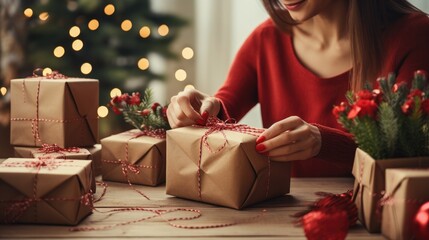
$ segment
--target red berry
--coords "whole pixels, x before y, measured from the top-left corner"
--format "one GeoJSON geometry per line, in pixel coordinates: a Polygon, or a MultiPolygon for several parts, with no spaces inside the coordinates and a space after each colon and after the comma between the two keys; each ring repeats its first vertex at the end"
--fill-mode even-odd
{"type": "Polygon", "coordinates": [[[141,111],[141,114],[142,116],[146,116],[150,115],[151,111],[150,109],[143,109],[145,110],[141,111]]]}
{"type": "Polygon", "coordinates": [[[156,112],[157,107],[161,105],[160,104],[156,102],[152,104],[151,108],[153,112],[156,112]]]}

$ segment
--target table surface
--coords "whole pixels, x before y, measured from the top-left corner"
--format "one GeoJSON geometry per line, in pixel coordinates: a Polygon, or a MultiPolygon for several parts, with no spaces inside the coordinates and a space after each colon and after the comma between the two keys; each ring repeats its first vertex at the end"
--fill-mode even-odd
{"type": "MultiPolygon", "coordinates": [[[[113,228],[105,230],[81,231],[70,231],[70,226],[36,225],[17,224],[13,225],[0,225],[0,238],[52,239],[60,238],[65,239],[95,239],[99,238],[106,239],[130,239],[134,238],[163,239],[294,239],[305,239],[303,228],[295,225],[296,218],[291,215],[308,208],[309,204],[319,198],[314,192],[322,191],[334,193],[342,193],[352,188],[353,179],[339,178],[292,178],[291,183],[291,193],[282,197],[270,200],[242,210],[237,210],[181,199],[165,194],[165,186],[151,187],[133,185],[138,189],[144,192],[151,200],[144,198],[126,184],[107,182],[108,185],[106,195],[94,205],[99,212],[96,211],[81,222],[79,227],[92,226],[109,226],[113,228]],[[196,215],[191,212],[175,212],[136,223],[132,223],[113,227],[114,225],[155,215],[151,212],[135,211],[126,211],[110,215],[102,212],[114,209],[126,209],[131,207],[139,207],[150,210],[162,210],[178,208],[192,209],[201,211],[202,216],[196,219],[175,221],[170,223],[188,226],[207,226],[218,224],[238,223],[231,226],[217,228],[197,229],[185,229],[172,226],[164,219],[175,217],[183,217],[196,215]]],[[[350,229],[346,239],[384,239],[380,234],[370,234],[359,224],[350,229]]],[[[102,193],[102,188],[98,187],[96,195],[102,193]]]]}

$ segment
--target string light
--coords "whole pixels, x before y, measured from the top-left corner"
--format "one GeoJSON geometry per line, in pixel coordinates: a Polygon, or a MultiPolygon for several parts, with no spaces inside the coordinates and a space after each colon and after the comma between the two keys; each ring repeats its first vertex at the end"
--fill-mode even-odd
{"type": "Polygon", "coordinates": [[[80,51],[83,47],[83,42],[79,39],[77,39],[73,41],[72,46],[73,50],[78,51],[80,51]]]}
{"type": "Polygon", "coordinates": [[[52,69],[50,68],[44,68],[42,72],[43,77],[44,76],[47,76],[48,74],[52,74],[52,69]]]}
{"type": "Polygon", "coordinates": [[[54,49],[53,53],[55,57],[60,58],[63,56],[64,56],[65,52],[65,51],[64,47],[60,46],[58,46],[54,49]]]}
{"type": "Polygon", "coordinates": [[[92,65],[89,63],[83,63],[81,66],[81,72],[86,75],[90,73],[91,73],[92,69],[92,65]]]}
{"type": "Polygon", "coordinates": [[[146,58],[141,58],[138,62],[138,68],[142,70],[145,70],[149,68],[150,64],[148,59],[146,58]]]}
{"type": "Polygon", "coordinates": [[[0,93],[4,96],[5,96],[7,92],[7,88],[5,87],[1,87],[0,89],[0,93]]]}
{"type": "Polygon", "coordinates": [[[69,31],[69,35],[74,38],[80,35],[81,30],[80,29],[78,26],[74,26],[72,27],[71,27],[69,31]]]}
{"type": "Polygon", "coordinates": [[[45,21],[49,18],[49,14],[47,12],[43,12],[39,15],[39,19],[43,21],[45,21]]]}
{"type": "Polygon", "coordinates": [[[159,26],[158,31],[158,32],[160,36],[164,36],[168,35],[169,31],[169,27],[167,25],[163,24],[159,26]]]}
{"type": "Polygon", "coordinates": [[[89,29],[93,31],[98,29],[99,25],[99,21],[95,19],[91,19],[93,20],[89,21],[88,26],[89,29]]]}
{"type": "Polygon", "coordinates": [[[188,90],[195,89],[195,87],[194,86],[189,84],[190,85],[186,85],[184,89],[184,90],[188,90]]]}
{"type": "Polygon", "coordinates": [[[175,77],[177,79],[175,80],[182,81],[186,80],[187,76],[187,75],[186,71],[182,69],[178,69],[175,73],[175,77]]]}
{"type": "Polygon", "coordinates": [[[127,19],[128,20],[124,20],[121,24],[121,28],[123,31],[127,31],[131,30],[132,26],[132,22],[131,21],[127,19]]]}
{"type": "Polygon", "coordinates": [[[109,109],[105,106],[101,106],[97,109],[97,113],[100,118],[103,118],[107,116],[109,111],[107,110],[109,109]]]}
{"type": "Polygon", "coordinates": [[[30,8],[28,8],[24,10],[24,15],[29,18],[33,16],[33,10],[30,8]]]}
{"type": "Polygon", "coordinates": [[[114,5],[111,4],[107,4],[109,5],[106,5],[104,9],[104,13],[107,15],[111,15],[115,12],[115,8],[114,5]]]}
{"type": "Polygon", "coordinates": [[[117,96],[123,95],[122,94],[122,93],[120,89],[118,88],[113,88],[110,92],[110,97],[113,98],[117,96]]]}
{"type": "Polygon", "coordinates": [[[192,48],[188,47],[187,47],[182,50],[182,54],[183,58],[184,58],[188,60],[193,58],[194,54],[194,52],[192,48]]]}
{"type": "Polygon", "coordinates": [[[150,28],[146,26],[144,26],[140,29],[139,33],[142,38],[148,38],[150,36],[151,32],[150,28]]]}

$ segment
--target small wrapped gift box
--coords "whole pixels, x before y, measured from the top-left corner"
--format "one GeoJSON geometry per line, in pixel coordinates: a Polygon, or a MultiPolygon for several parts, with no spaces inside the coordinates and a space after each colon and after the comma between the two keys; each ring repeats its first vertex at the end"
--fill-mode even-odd
{"type": "Polygon", "coordinates": [[[381,231],[381,215],[378,208],[380,199],[381,199],[385,190],[385,173],[386,169],[397,168],[424,168],[429,167],[429,157],[397,158],[376,160],[364,151],[358,148],[355,155],[354,164],[352,172],[355,178],[353,199],[358,209],[358,218],[368,231],[372,233],[377,233],[381,231]]]}
{"type": "Polygon", "coordinates": [[[272,161],[267,157],[256,152],[255,147],[256,138],[261,132],[252,135],[244,132],[253,131],[245,125],[233,125],[218,123],[222,126],[213,126],[216,130],[212,128],[194,127],[185,127],[167,131],[167,167],[166,192],[171,195],[188,199],[224,206],[236,209],[240,209],[262,201],[289,193],[291,163],[272,161]]]}
{"type": "Polygon", "coordinates": [[[11,144],[18,146],[42,146],[42,144],[56,144],[61,147],[77,147],[92,146],[98,142],[98,118],[97,114],[99,94],[99,89],[98,80],[90,79],[68,78],[54,79],[43,77],[34,78],[16,79],[11,81],[11,144]]]}
{"type": "Polygon", "coordinates": [[[429,191],[428,187],[429,179],[429,169],[386,169],[386,188],[385,195],[381,203],[383,207],[382,214],[382,225],[381,230],[383,235],[390,239],[414,239],[415,235],[413,232],[412,224],[413,220],[421,205],[429,200],[429,191]]]}
{"type": "Polygon", "coordinates": [[[92,175],[91,166],[89,161],[74,160],[52,159],[41,160],[39,159],[24,159],[10,158],[0,164],[0,223],[29,223],[44,224],[75,225],[92,212],[92,196],[91,187],[92,175]]]}
{"type": "Polygon", "coordinates": [[[61,148],[55,145],[45,145],[40,148],[36,147],[14,147],[14,156],[17,158],[46,158],[65,159],[88,160],[92,160],[92,165],[93,175],[97,176],[101,174],[101,144],[97,144],[92,147],[82,148],[73,147],[71,148],[61,148]]]}
{"type": "Polygon", "coordinates": [[[165,159],[166,143],[165,136],[153,137],[155,136],[147,136],[146,133],[136,130],[131,130],[123,133],[110,136],[101,140],[102,150],[102,174],[103,180],[152,186],[155,186],[165,182],[165,159]]]}

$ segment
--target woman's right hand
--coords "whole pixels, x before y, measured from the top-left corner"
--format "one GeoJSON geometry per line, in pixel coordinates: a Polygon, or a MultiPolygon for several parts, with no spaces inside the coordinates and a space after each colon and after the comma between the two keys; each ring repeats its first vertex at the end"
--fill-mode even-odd
{"type": "Polygon", "coordinates": [[[213,97],[194,89],[187,89],[176,94],[178,95],[173,96],[167,110],[167,115],[169,124],[173,128],[188,126],[195,124],[204,125],[207,120],[208,116],[215,116],[219,114],[220,108],[220,102],[217,98],[213,97]]]}

